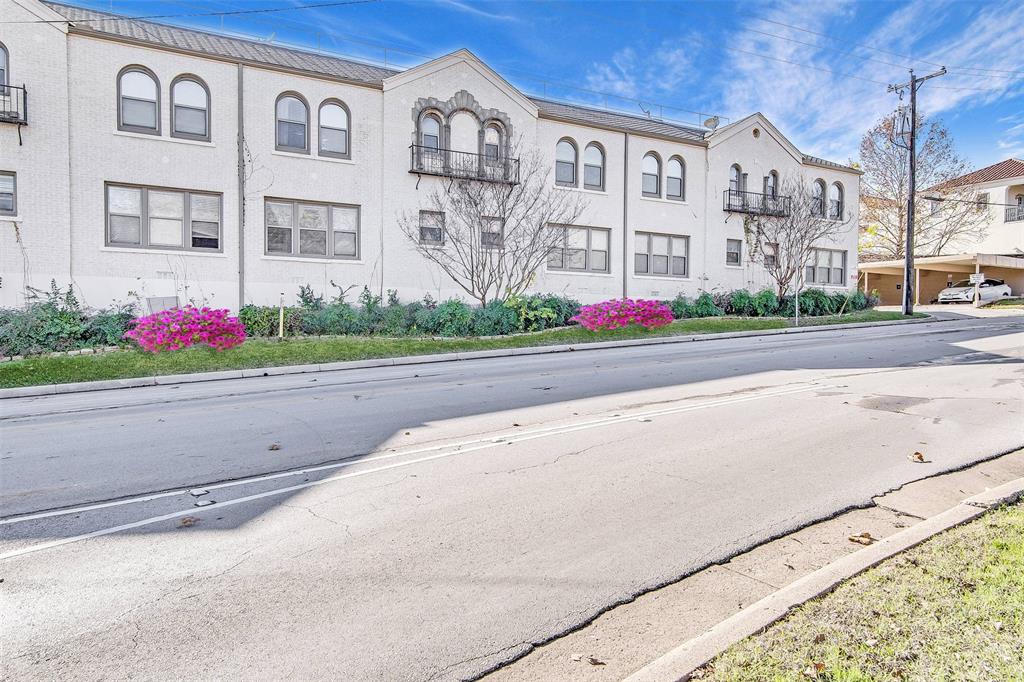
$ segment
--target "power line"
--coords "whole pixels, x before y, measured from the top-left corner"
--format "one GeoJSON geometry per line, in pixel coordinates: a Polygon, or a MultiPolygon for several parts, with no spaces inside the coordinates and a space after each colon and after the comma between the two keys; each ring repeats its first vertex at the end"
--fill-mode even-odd
{"type": "Polygon", "coordinates": [[[375,3],[381,0],[338,0],[338,1],[287,7],[222,11],[195,13],[166,14],[133,16],[121,16],[113,15],[92,19],[30,20],[1,21],[0,24],[23,24],[84,23],[115,21],[124,21],[202,17],[230,16],[260,14],[353,5],[375,3]]]}

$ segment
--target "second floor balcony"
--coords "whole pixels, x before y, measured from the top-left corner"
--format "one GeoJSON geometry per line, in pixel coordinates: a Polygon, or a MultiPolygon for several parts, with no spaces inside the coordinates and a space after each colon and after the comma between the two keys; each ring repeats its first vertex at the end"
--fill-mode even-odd
{"type": "Polygon", "coordinates": [[[410,172],[454,178],[514,184],[519,183],[519,159],[417,145],[410,145],[410,172]]]}
{"type": "Polygon", "coordinates": [[[724,211],[773,216],[785,216],[790,214],[790,197],[744,191],[740,190],[726,189],[723,196],[724,202],[724,211]]]}
{"type": "Polygon", "coordinates": [[[0,123],[11,123],[21,125],[27,124],[27,95],[26,88],[22,86],[0,85],[0,123]]]}
{"type": "Polygon", "coordinates": [[[1024,221],[1024,205],[1019,205],[1017,206],[1007,207],[1005,211],[1005,222],[1011,222],[1024,221]]]}

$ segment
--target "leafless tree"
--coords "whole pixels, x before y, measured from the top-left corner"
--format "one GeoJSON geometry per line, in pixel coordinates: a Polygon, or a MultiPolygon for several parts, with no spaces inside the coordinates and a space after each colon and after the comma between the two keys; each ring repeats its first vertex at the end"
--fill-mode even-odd
{"type": "Polygon", "coordinates": [[[831,206],[828,200],[827,187],[816,191],[814,184],[801,174],[782,177],[778,191],[779,199],[765,202],[771,210],[747,216],[744,225],[750,260],[763,266],[776,285],[779,297],[799,288],[804,270],[809,263],[813,248],[826,247],[829,242],[850,229],[851,213],[844,208],[831,206]]]}
{"type": "MultiPolygon", "coordinates": [[[[970,171],[967,162],[957,154],[950,133],[940,121],[919,116],[917,123],[917,152],[915,212],[915,255],[941,255],[984,239],[990,217],[987,207],[975,205],[975,190],[957,184],[956,180],[970,171]],[[922,199],[927,195],[941,195],[947,201],[933,202],[922,199]]],[[[860,185],[860,252],[891,259],[904,258],[905,252],[909,179],[908,175],[909,151],[892,142],[894,120],[891,116],[881,119],[863,138],[860,145],[860,165],[864,173],[860,185]]]]}
{"type": "Polygon", "coordinates": [[[419,212],[400,215],[400,229],[419,254],[435,264],[472,298],[483,305],[494,299],[520,294],[534,282],[536,273],[552,250],[562,243],[564,231],[556,226],[574,224],[586,208],[586,200],[578,193],[557,188],[553,183],[551,167],[538,152],[533,151],[520,158],[519,183],[483,181],[479,179],[447,178],[440,180],[421,205],[419,212]]]}

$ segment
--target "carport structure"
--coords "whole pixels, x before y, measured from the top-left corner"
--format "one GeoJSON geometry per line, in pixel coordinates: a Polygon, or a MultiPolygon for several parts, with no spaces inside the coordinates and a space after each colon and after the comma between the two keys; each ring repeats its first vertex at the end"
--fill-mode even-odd
{"type": "MultiPolygon", "coordinates": [[[[941,290],[953,282],[967,278],[969,274],[984,273],[986,277],[1003,280],[1010,286],[1014,295],[1021,295],[1024,290],[1024,254],[1004,255],[976,253],[944,256],[914,257],[915,304],[929,303],[935,300],[941,290]]],[[[902,300],[904,260],[899,259],[859,263],[860,285],[866,293],[877,290],[882,305],[899,305],[902,300]]]]}

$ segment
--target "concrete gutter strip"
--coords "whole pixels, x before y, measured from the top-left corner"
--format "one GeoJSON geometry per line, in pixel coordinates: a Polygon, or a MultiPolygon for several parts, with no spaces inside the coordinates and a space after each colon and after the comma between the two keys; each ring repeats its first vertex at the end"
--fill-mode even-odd
{"type": "Polygon", "coordinates": [[[687,680],[693,672],[735,644],[780,620],[792,609],[812,599],[831,591],[841,583],[893,556],[953,527],[975,519],[994,507],[1015,502],[1024,496],[1024,478],[1020,478],[964,500],[958,505],[831,563],[752,604],[699,636],[684,643],[626,678],[625,682],[659,682],[687,680]]]}
{"type": "Polygon", "coordinates": [[[492,358],[658,345],[777,335],[794,334],[942,321],[932,317],[897,320],[734,332],[659,337],[655,338],[556,345],[420,355],[318,364],[217,371],[35,386],[0,389],[0,399],[41,396],[107,390],[270,376],[323,372],[492,358]]]}

